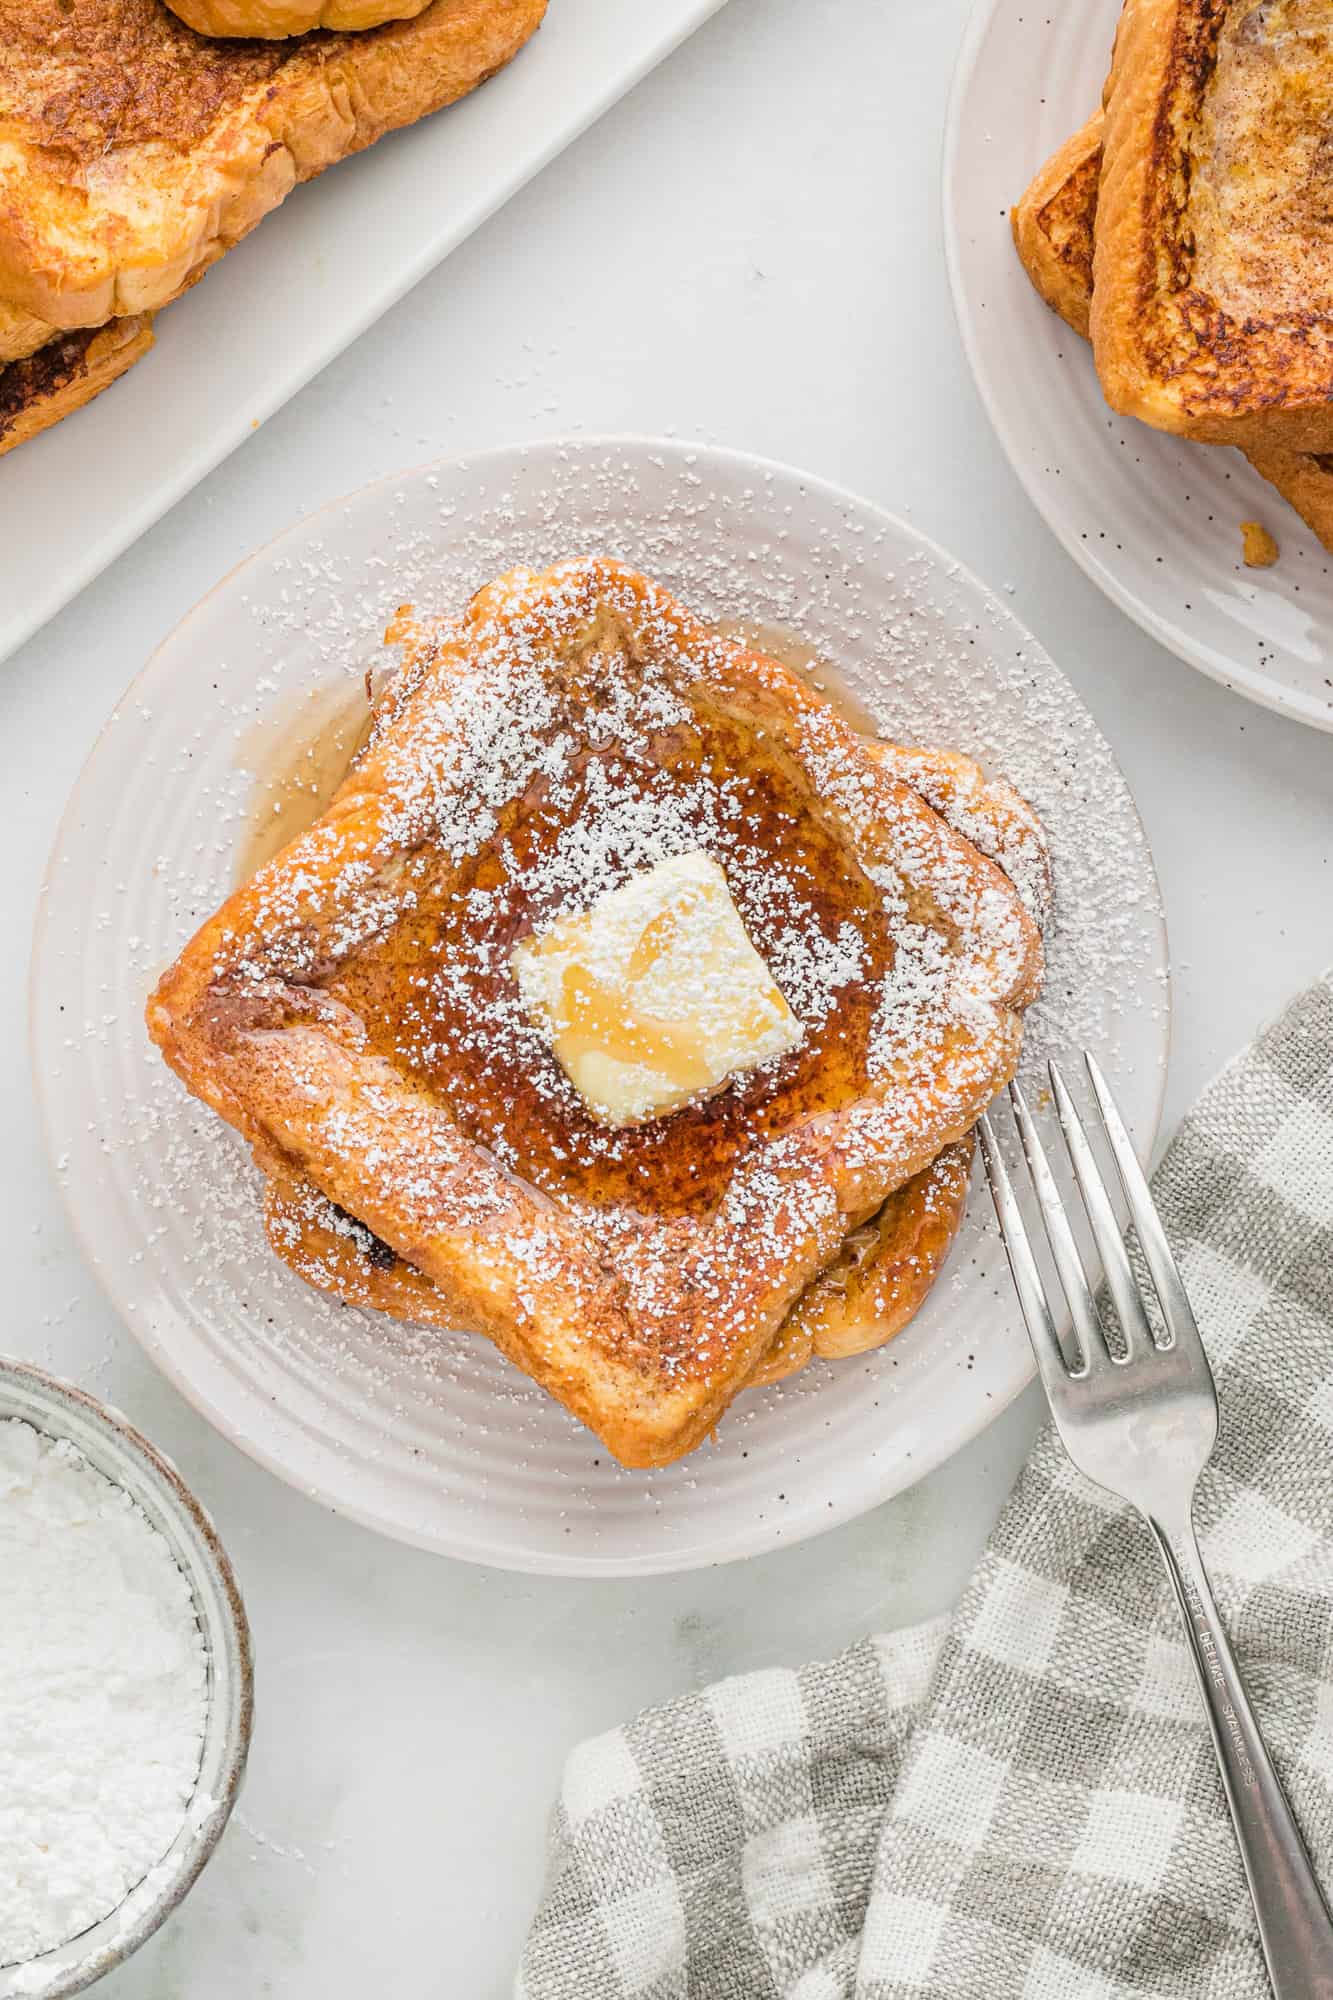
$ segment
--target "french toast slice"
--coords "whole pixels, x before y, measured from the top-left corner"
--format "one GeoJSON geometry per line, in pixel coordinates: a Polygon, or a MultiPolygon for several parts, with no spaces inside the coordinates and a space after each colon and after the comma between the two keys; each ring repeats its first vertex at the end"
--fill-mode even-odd
{"type": "Polygon", "coordinates": [[[303,1177],[435,1284],[454,1325],[477,1327],[631,1465],[664,1465],[699,1444],[752,1373],[793,1303],[857,1224],[964,1135],[1018,1062],[1023,1012],[1041,983],[1040,931],[1009,880],[791,671],[700,623],[660,588],[614,561],[589,559],[501,577],[437,633],[327,813],[208,920],[161,981],[148,1006],[149,1032],[186,1084],[248,1138],[264,1171],[303,1177]],[[806,1030],[800,1047],[668,1117],[614,1131],[593,1121],[521,1005],[508,960],[516,940],[653,861],[703,844],[723,868],[746,930],[806,1030]]]}
{"type": "Polygon", "coordinates": [[[152,314],[142,314],[114,320],[104,327],[74,330],[51,341],[26,358],[0,365],[0,456],[48,428],[94,398],[126,372],[153,345],[152,314]]]}
{"type": "MultiPolygon", "coordinates": [[[[965,1209],[972,1135],[945,1150],[849,1235],[831,1265],[810,1284],[791,1310],[751,1378],[751,1386],[784,1379],[815,1358],[840,1358],[881,1346],[905,1327],[924,1301],[949,1254],[965,1209]]],[[[453,1332],[456,1323],[430,1280],[299,1176],[269,1178],[265,1191],[265,1223],[271,1247],[304,1281],[342,1302],[453,1332]]],[[[1002,780],[984,779],[975,764],[953,752],[882,746],[898,775],[920,792],[947,822],[1003,868],[1043,932],[1049,915],[1053,888],[1045,832],[1028,802],[1002,780]]],[[[420,659],[419,636],[406,609],[398,614],[388,636],[420,659]]]]}
{"type": "Polygon", "coordinates": [[[1326,139],[1333,113],[1333,14],[1325,0],[1125,0],[1106,94],[1091,326],[1099,376],[1111,407],[1165,430],[1210,442],[1319,452],[1333,449],[1333,156],[1326,139]]]}
{"type": "Polygon", "coordinates": [[[178,17],[198,33],[223,38],[283,39],[320,29],[345,32],[360,32],[393,20],[407,19],[421,12],[430,0],[166,0],[178,17]]]}
{"type": "MultiPolygon", "coordinates": [[[[1103,114],[1099,111],[1044,164],[1010,214],[1015,243],[1029,280],[1046,303],[1076,332],[1089,339],[1102,150],[1103,114]]],[[[1242,449],[1249,462],[1297,512],[1325,547],[1333,553],[1333,455],[1257,445],[1242,449]]]]}
{"type": "Polygon", "coordinates": [[[196,35],[159,0],[0,0],[0,294],[10,307],[59,329],[94,325],[163,305],[285,198],[291,188],[391,131],[459,98],[507,62],[539,26],[546,0],[435,0],[415,17],[356,34],[317,34],[289,44],[216,41],[196,35]]]}
{"type": "MultiPolygon", "coordinates": [[[[965,1211],[973,1139],[968,1134],[888,1198],[877,1213],[849,1233],[828,1268],[809,1283],[758,1360],[746,1387],[762,1386],[792,1376],[814,1358],[843,1358],[881,1346],[904,1328],[924,1302],[948,1256],[965,1211]]],[[[272,1250],[305,1282],[347,1304],[452,1333],[458,1321],[434,1283],[303,1178],[273,1175],[265,1186],[265,1225],[272,1250]]]]}

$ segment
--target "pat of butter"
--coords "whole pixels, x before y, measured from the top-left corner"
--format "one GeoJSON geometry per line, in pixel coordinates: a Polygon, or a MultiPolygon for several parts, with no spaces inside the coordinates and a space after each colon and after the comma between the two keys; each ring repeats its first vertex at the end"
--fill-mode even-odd
{"type": "Polygon", "coordinates": [[[546,1031],[557,1058],[594,1118],[617,1128],[644,1122],[717,1090],[730,1078],[797,1047],[805,1033],[746,933],[721,868],[705,852],[692,852],[657,865],[604,895],[585,913],[559,918],[549,929],[516,945],[511,963],[528,1016],[546,1031]]]}

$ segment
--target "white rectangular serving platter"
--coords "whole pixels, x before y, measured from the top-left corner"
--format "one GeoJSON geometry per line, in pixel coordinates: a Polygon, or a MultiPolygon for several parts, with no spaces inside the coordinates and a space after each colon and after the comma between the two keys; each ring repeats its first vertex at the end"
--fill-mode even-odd
{"type": "Polygon", "coordinates": [[[551,0],[544,25],[511,65],[471,96],[300,187],[198,286],[159,318],[157,346],[94,404],[0,460],[0,659],[4,659],[515,192],[723,4],[723,0],[551,0]]]}

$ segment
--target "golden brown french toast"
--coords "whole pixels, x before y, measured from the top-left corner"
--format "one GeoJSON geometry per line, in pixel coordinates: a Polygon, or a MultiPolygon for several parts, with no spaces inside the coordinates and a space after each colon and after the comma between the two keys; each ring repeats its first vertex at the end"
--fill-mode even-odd
{"type": "Polygon", "coordinates": [[[1256,471],[1261,474],[1302,518],[1326,549],[1333,553],[1333,455],[1292,450],[1281,447],[1255,445],[1243,453],[1256,471]]]}
{"type": "Polygon", "coordinates": [[[434,1284],[454,1325],[477,1327],[633,1465],[665,1464],[697,1445],[754,1372],[798,1295],[830,1264],[852,1229],[964,1135],[1017,1063],[1023,1012],[1041,981],[1039,929],[1008,879],[790,670],[699,623],[663,590],[615,562],[592,559],[502,577],[432,638],[328,812],[208,921],[160,983],[147,1011],[151,1034],[191,1089],[245,1134],[267,1173],[304,1178],[434,1284]],[[803,1026],[799,1046],[669,1115],[612,1131],[592,1117],[523,1005],[510,964],[516,944],[659,857],[704,846],[723,868],[745,930],[803,1026]]]}
{"type": "Polygon", "coordinates": [[[1032,284],[1053,311],[1085,339],[1090,338],[1094,243],[1101,161],[1102,114],[1100,110],[1044,163],[1010,213],[1011,225],[1018,254],[1032,284]]]}
{"type": "MultiPolygon", "coordinates": [[[[814,1357],[839,1358],[882,1345],[905,1327],[925,1299],[946,1260],[964,1212],[972,1144],[970,1134],[893,1194],[876,1214],[851,1232],[832,1264],[797,1301],[751,1379],[751,1386],[785,1378],[814,1357]]],[[[274,1252],[311,1286],[349,1304],[452,1331],[456,1322],[432,1282],[298,1176],[284,1175],[267,1181],[264,1219],[274,1252]]],[[[1050,864],[1043,828],[1026,800],[1001,780],[983,779],[976,765],[955,753],[882,744],[881,754],[947,821],[1002,867],[1043,929],[1053,900],[1050,864]]],[[[418,658],[421,635],[408,608],[398,613],[387,637],[406,644],[410,661],[418,658]]],[[[402,684],[381,693],[380,727],[389,701],[402,699],[402,684]]]]}
{"type": "Polygon", "coordinates": [[[1320,452],[1333,448],[1333,155],[1326,140],[1333,114],[1333,7],[1328,0],[1125,0],[1106,96],[1091,325],[1099,377],[1111,407],[1165,430],[1216,443],[1320,452]]]}
{"type": "Polygon", "coordinates": [[[929,1167],[891,1194],[876,1215],[849,1233],[831,1264],[801,1293],[754,1372],[750,1387],[789,1378],[813,1359],[845,1359],[885,1345],[908,1324],[926,1300],[949,1255],[965,1211],[973,1144],[971,1134],[945,1149],[929,1167]]]}
{"type": "MultiPolygon", "coordinates": [[[[1011,213],[1014,241],[1030,281],[1048,305],[1078,333],[1089,339],[1103,118],[1100,111],[1046,162],[1011,213]]],[[[1257,444],[1243,451],[1250,463],[1298,513],[1326,548],[1333,552],[1333,456],[1257,444]]]]}
{"type": "Polygon", "coordinates": [[[24,359],[59,336],[61,329],[53,327],[49,322],[0,300],[0,367],[11,361],[24,359]]]}
{"type": "Polygon", "coordinates": [[[194,33],[159,0],[0,0],[0,295],[11,309],[64,330],[162,306],[280,202],[295,184],[471,90],[516,54],[542,19],[546,0],[435,0],[414,18],[351,35],[317,33],[290,44],[216,41],[194,33]]]}
{"type": "MultiPolygon", "coordinates": [[[[971,1136],[944,1149],[935,1161],[889,1197],[878,1212],[849,1233],[830,1266],[806,1287],[756,1365],[747,1386],[760,1386],[789,1377],[815,1358],[843,1358],[881,1346],[903,1329],[923,1304],[949,1254],[965,1211],[972,1146],[971,1136]]],[[[457,1319],[432,1281],[303,1179],[271,1176],[265,1185],[265,1222],[271,1248],[305,1282],[347,1304],[450,1332],[457,1329],[457,1319]]]]}
{"type": "Polygon", "coordinates": [[[143,314],[112,321],[106,327],[74,330],[51,341],[27,358],[0,365],[0,456],[60,421],[63,417],[91,400],[127,371],[153,344],[152,315],[143,314]]]}
{"type": "Polygon", "coordinates": [[[201,34],[225,38],[283,39],[317,30],[361,32],[389,21],[410,18],[421,12],[430,0],[166,0],[181,20],[201,34]]]}

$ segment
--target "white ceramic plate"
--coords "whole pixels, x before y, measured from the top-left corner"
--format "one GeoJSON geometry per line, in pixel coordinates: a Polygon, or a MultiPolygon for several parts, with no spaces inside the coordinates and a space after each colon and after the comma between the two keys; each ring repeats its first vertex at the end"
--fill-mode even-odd
{"type": "Polygon", "coordinates": [[[735,453],[616,440],[515,447],[376,484],[297,525],[226,578],[175,630],[119,705],[86,767],[61,828],[39,917],[33,972],[34,1067],[53,1159],[86,1253],[111,1296],[163,1370],[225,1434],[294,1485],[400,1539],[501,1566],[586,1573],[663,1571],[736,1557],[819,1532],[906,1486],[976,1433],[1029,1378],[1029,1356],[984,1192],[974,1192],[963,1237],[924,1311],[888,1349],[743,1396],[712,1443],[669,1471],[630,1473],[478,1337],[433,1335],[330,1304],[278,1265],[261,1235],[255,1173],[237,1140],[183,1091],[146,1042],[141,1009],[156,974],[235,881],[239,849],[252,824],[255,763],[363,675],[387,613],[401,601],[453,606],[504,566],[597,549],[629,559],[708,615],[744,615],[797,632],[841,669],[898,738],[961,745],[1007,773],[1037,804],[1050,831],[1060,891],[1046,997],[1031,1018],[1028,1060],[1086,1045],[1100,1052],[1145,1152],[1159,1116],[1170,1014],[1159,898],[1145,838],[1113,756],[1067,682],[1015,619],[965,571],[906,525],[827,485],[735,453]]]}
{"type": "Polygon", "coordinates": [[[1087,344],[1063,326],[1033,291],[1014,252],[1007,215],[1042,162],[1090,115],[1100,98],[1121,0],[1067,0],[1053,7],[1033,7],[1024,0],[981,0],[964,39],[949,115],[945,151],[945,228],[956,310],[981,397],[1013,466],[1045,521],[1093,580],[1151,635],[1187,662],[1243,695],[1313,726],[1333,730],[1333,557],[1238,452],[1178,441],[1111,412],[1103,400],[1087,344]],[[1266,571],[1243,568],[1238,524],[1249,518],[1266,523],[1282,547],[1280,563],[1266,571]]]}
{"type": "Polygon", "coordinates": [[[95,404],[5,458],[0,470],[4,533],[0,540],[0,661],[69,600],[365,329],[716,10],[723,0],[656,0],[648,7],[621,0],[551,0],[546,21],[511,65],[474,94],[300,188],[198,286],[159,318],[154,350],[95,404]]]}

